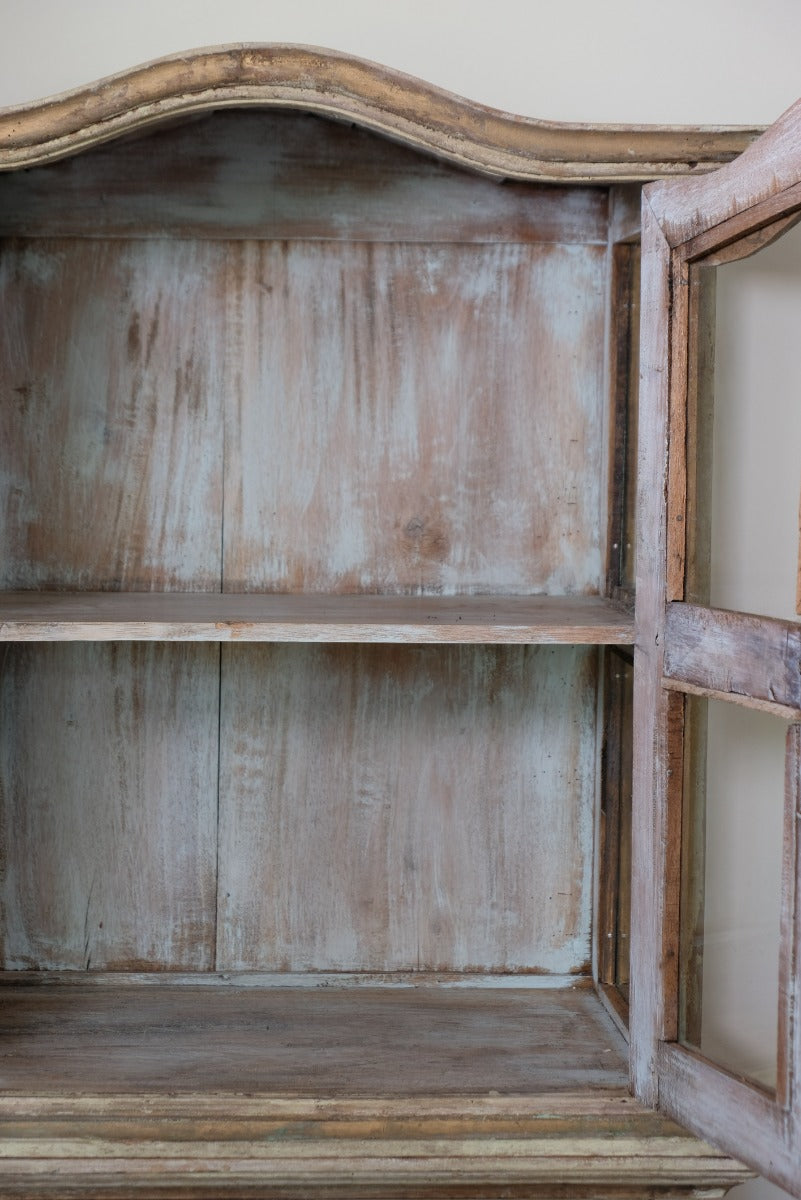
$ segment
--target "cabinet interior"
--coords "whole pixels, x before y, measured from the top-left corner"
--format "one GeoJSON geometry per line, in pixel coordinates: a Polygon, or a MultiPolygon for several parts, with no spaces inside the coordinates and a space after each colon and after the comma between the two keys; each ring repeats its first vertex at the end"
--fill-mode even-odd
{"type": "Polygon", "coordinates": [[[2,834],[3,1085],[12,1092],[245,1091],[311,1094],[516,1094],[626,1086],[626,1042],[592,984],[626,997],[625,920],[616,897],[625,886],[630,725],[631,561],[636,250],[615,245],[615,214],[632,209],[625,188],[491,183],[350,127],[306,114],[227,111],[5,178],[0,192],[1,550],[0,794],[2,834]]]}

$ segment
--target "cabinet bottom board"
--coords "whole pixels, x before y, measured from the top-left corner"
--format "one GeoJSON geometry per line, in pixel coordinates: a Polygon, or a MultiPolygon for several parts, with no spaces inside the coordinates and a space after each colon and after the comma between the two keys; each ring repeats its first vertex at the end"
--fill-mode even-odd
{"type": "Polygon", "coordinates": [[[416,987],[408,989],[372,987],[269,988],[158,983],[97,984],[21,983],[3,987],[0,1009],[0,1087],[7,1094],[235,1093],[324,1097],[486,1095],[519,1095],[598,1088],[626,1088],[628,1048],[594,992],[586,986],[546,989],[416,987]]]}

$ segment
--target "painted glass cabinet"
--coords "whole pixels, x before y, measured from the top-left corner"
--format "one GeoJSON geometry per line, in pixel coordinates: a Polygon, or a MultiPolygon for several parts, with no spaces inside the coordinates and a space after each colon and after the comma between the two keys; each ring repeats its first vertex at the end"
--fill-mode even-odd
{"type": "Polygon", "coordinates": [[[801,118],[793,112],[746,151],[757,132],[552,126],[492,112],[352,58],[289,47],[248,47],[168,59],[64,97],[0,114],[0,475],[3,487],[0,710],[1,954],[0,1191],[7,1196],[457,1196],[622,1197],[720,1195],[749,1174],[733,1153],[800,1195],[797,890],[801,638],[795,620],[737,614],[710,587],[707,475],[714,270],[780,237],[801,205],[801,118]],[[749,1079],[710,1044],[703,1017],[711,992],[704,977],[706,705],[732,702],[782,721],[786,779],[775,1075],[749,1079]]]}

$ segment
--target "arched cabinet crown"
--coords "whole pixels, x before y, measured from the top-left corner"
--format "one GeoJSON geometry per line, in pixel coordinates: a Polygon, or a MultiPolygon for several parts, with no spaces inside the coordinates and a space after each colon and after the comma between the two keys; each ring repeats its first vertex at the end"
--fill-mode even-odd
{"type": "Polygon", "coordinates": [[[754,129],[683,128],[555,123],[514,116],[469,101],[404,74],[345,54],[295,45],[236,45],[175,55],[111,76],[92,86],[0,112],[0,168],[8,170],[50,161],[108,140],[178,118],[225,107],[270,107],[315,112],[372,130],[449,161],[498,178],[555,182],[574,180],[643,181],[665,174],[684,174],[708,170],[740,153],[759,131],[754,129]]]}

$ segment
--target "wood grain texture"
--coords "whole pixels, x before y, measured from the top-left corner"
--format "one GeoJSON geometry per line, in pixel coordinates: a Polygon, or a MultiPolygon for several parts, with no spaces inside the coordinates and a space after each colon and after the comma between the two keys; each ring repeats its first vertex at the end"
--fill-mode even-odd
{"type": "Polygon", "coordinates": [[[687,1045],[701,1047],[703,1002],[705,905],[707,846],[707,817],[706,806],[707,782],[708,706],[692,698],[685,702],[685,736],[683,774],[681,853],[682,886],[680,908],[679,995],[677,1040],[687,1045]]]}
{"type": "Polygon", "coordinates": [[[801,181],[801,102],[797,102],[733,163],[724,166],[705,179],[683,180],[674,188],[669,181],[659,181],[649,187],[647,198],[672,248],[708,234],[703,245],[699,244],[692,253],[708,252],[742,235],[749,235],[762,224],[773,224],[797,205],[794,198],[801,181]],[[730,224],[740,218],[742,227],[730,224]]]}
{"type": "Polygon", "coordinates": [[[606,242],[607,190],[599,187],[563,188],[511,183],[502,187],[369,133],[306,114],[241,111],[214,114],[184,126],[151,132],[148,136],[96,149],[78,158],[4,177],[0,186],[0,233],[26,236],[205,237],[391,242],[606,242]]]}
{"type": "MultiPolygon", "coordinates": [[[[686,407],[687,442],[685,454],[686,508],[673,513],[675,518],[681,515],[686,526],[685,578],[676,584],[676,598],[700,604],[709,603],[712,550],[712,497],[715,367],[716,345],[716,308],[717,276],[715,271],[694,267],[689,270],[689,312],[686,407]]],[[[677,458],[682,452],[679,444],[673,448],[677,458]]]]}
{"type": "MultiPolygon", "coordinates": [[[[788,726],[786,737],[784,813],[782,843],[782,868],[779,943],[779,1002],[777,1044],[777,1101],[785,1107],[792,1106],[795,1081],[801,1077],[801,1023],[798,1019],[798,1006],[801,999],[801,725],[788,726]]],[[[797,1106],[795,1114],[796,1137],[799,1141],[799,1153],[801,1157],[801,1111],[797,1106]]]]}
{"type": "Polygon", "coordinates": [[[768,247],[793,228],[801,219],[801,212],[793,212],[775,221],[746,234],[734,242],[728,243],[715,252],[704,256],[703,265],[707,267],[716,267],[743,260],[768,247]]]}
{"type": "Polygon", "coordinates": [[[780,952],[780,980],[782,984],[786,981],[787,997],[779,1025],[780,1034],[787,1035],[785,1047],[779,1050],[779,1064],[786,1062],[793,1089],[796,1158],[801,1158],[801,1096],[799,1088],[801,1077],[801,1021],[798,1016],[801,1002],[801,730],[796,726],[788,730],[786,752],[786,779],[785,810],[787,823],[784,836],[783,864],[784,878],[782,897],[781,936],[784,940],[785,949],[780,952]],[[794,820],[793,832],[788,827],[794,820]]]}
{"type": "Polygon", "coordinates": [[[751,698],[801,711],[801,628],[796,623],[675,602],[667,607],[664,671],[666,677],[694,685],[709,693],[724,696],[737,695],[743,703],[751,698]]]}
{"type": "Polygon", "coordinates": [[[614,185],[610,188],[609,207],[609,241],[611,245],[631,244],[639,242],[641,234],[641,188],[636,185],[614,185]]]}
{"type": "Polygon", "coordinates": [[[689,266],[674,257],[671,261],[669,327],[670,338],[668,444],[669,449],[666,502],[666,566],[665,597],[668,602],[685,600],[685,591],[687,548],[687,527],[688,459],[686,450],[688,438],[688,407],[687,382],[689,370],[690,306],[689,266]]]}
{"type": "MultiPolygon", "coordinates": [[[[773,231],[778,227],[791,228],[796,222],[801,205],[801,181],[793,186],[757,197],[753,206],[735,212],[720,223],[704,229],[680,244],[682,257],[691,262],[710,262],[711,266],[721,259],[729,262],[749,257],[754,250],[755,243],[759,241],[759,231],[764,228],[773,231]]],[[[773,240],[770,235],[766,234],[766,245],[773,240]]]]}
{"type": "Polygon", "coordinates": [[[357,642],[531,643],[626,644],[633,642],[633,617],[598,596],[459,596],[453,597],[184,593],[93,593],[11,592],[0,594],[0,641],[104,641],[157,640],[357,642]]]}
{"type": "Polygon", "coordinates": [[[795,1197],[801,1195],[801,1178],[798,1173],[799,1149],[795,1115],[778,1104],[772,1096],[727,1073],[710,1062],[675,1044],[665,1044],[659,1047],[660,1085],[660,1108],[690,1129],[706,1126],[714,1126],[713,1139],[716,1145],[740,1158],[762,1174],[769,1169],[771,1180],[795,1197]],[[765,1147],[770,1146],[770,1161],[766,1162],[765,1147]]]}
{"type": "Polygon", "coordinates": [[[235,1093],[323,1098],[398,1096],[482,1096],[492,1091],[517,1095],[625,1086],[625,1043],[590,989],[566,989],[509,991],[445,989],[258,989],[177,987],[65,988],[44,985],[35,988],[15,987],[4,991],[0,1025],[0,1077],[4,1090],[30,1094],[235,1093]]]}
{"type": "Polygon", "coordinates": [[[666,864],[665,750],[664,735],[667,707],[662,690],[667,537],[665,511],[669,401],[668,352],[669,285],[669,251],[649,204],[643,201],[643,221],[641,304],[641,369],[639,405],[637,609],[635,650],[631,934],[632,939],[630,1024],[632,1087],[639,1099],[654,1106],[657,1101],[656,1049],[664,1026],[664,1003],[661,953],[664,935],[666,864]]]}
{"type": "Polygon", "coordinates": [[[466,100],[395,71],[333,51],[279,44],[227,46],[168,57],[49,100],[7,109],[0,116],[0,169],[11,169],[54,160],[121,135],[181,116],[225,107],[268,106],[315,111],[368,128],[450,161],[501,178],[557,180],[575,179],[642,180],[663,174],[703,171],[738,154],[759,131],[753,129],[618,127],[550,123],[510,115],[466,100]]]}
{"type": "Polygon", "coordinates": [[[318,1195],[344,1200],[399,1195],[415,1200],[488,1197],[509,1200],[641,1200],[647,1197],[717,1197],[749,1172],[665,1119],[641,1107],[619,1088],[517,1097],[323,1099],[194,1095],[186,1096],[0,1098],[0,1164],[5,1195],[30,1197],[56,1185],[62,1196],[212,1200],[253,1197],[289,1200],[318,1195]],[[135,1158],[127,1155],[132,1144],[139,1148],[135,1158]]]}
{"type": "Polygon", "coordinates": [[[215,331],[226,252],[219,244],[44,240],[7,242],[0,257],[0,364],[0,467],[5,509],[0,535],[0,582],[3,588],[133,589],[162,591],[219,588],[222,505],[222,454],[220,330],[215,331]]]}
{"type": "Polygon", "coordinates": [[[628,1020],[631,866],[631,769],[633,717],[632,704],[633,664],[629,654],[607,651],[604,655],[603,718],[598,846],[598,896],[595,913],[597,949],[597,982],[606,986],[602,996],[620,989],[614,1009],[628,1020]]]}
{"type": "Polygon", "coordinates": [[[218,970],[426,970],[582,972],[589,958],[595,738],[596,652],[571,648],[253,647],[223,647],[219,869],[218,970]]]}
{"type": "Polygon", "coordinates": [[[605,250],[595,246],[412,246],[240,243],[229,251],[230,293],[239,308],[230,314],[225,392],[232,397],[226,432],[225,591],[436,593],[599,593],[602,582],[601,496],[605,250]]]}
{"type": "Polygon", "coordinates": [[[636,533],[637,443],[640,300],[640,246],[636,244],[610,242],[609,400],[610,481],[607,528],[607,593],[633,606],[634,601],[636,533]]]}
{"type": "Polygon", "coordinates": [[[0,796],[2,800],[2,937],[4,966],[12,968],[133,969],[206,969],[214,963],[214,923],[219,652],[216,647],[5,646],[0,677],[0,796]]]}
{"type": "Polygon", "coordinates": [[[120,989],[48,986],[4,988],[0,1040],[0,1173],[4,1194],[17,1197],[46,1193],[86,1197],[272,1198],[405,1196],[427,1200],[445,1197],[533,1197],[537,1200],[629,1200],[717,1193],[747,1177],[748,1171],[632,1099],[625,1088],[625,1044],[594,993],[586,988],[523,992],[360,989],[357,994],[332,988],[274,991],[220,987],[127,986],[120,989]]]}

